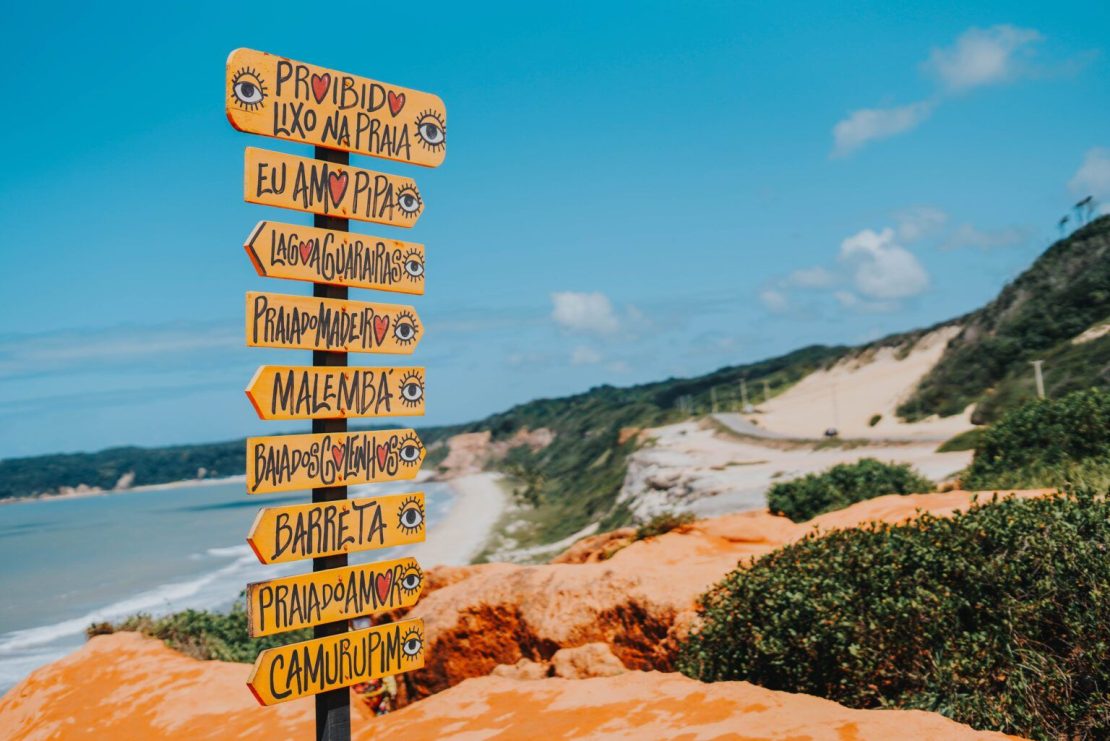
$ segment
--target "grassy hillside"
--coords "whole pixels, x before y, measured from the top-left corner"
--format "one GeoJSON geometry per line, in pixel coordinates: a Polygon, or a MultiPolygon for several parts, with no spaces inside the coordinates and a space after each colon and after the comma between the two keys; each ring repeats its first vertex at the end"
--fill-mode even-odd
{"type": "MultiPolygon", "coordinates": [[[[466,425],[419,428],[421,437],[427,446],[461,431],[491,430],[495,439],[506,438],[519,429],[546,427],[558,433],[555,443],[536,457],[519,450],[510,458],[520,472],[533,471],[545,481],[538,491],[538,501],[566,506],[564,499],[582,500],[572,506],[577,514],[567,519],[568,527],[610,505],[623,476],[623,460],[628,451],[615,444],[621,427],[655,424],[684,416],[676,407],[681,396],[697,410],[708,410],[713,387],[722,409],[738,402],[740,377],[760,384],[766,379],[773,393],[778,393],[817,368],[847,352],[848,348],[811,346],[777,358],[747,365],[727,367],[701,377],[669,380],[628,388],[601,386],[576,396],[532,401],[466,425]],[[567,474],[577,472],[573,488],[567,474]]],[[[111,490],[123,476],[134,473],[132,486],[243,474],[245,464],[244,440],[156,448],[122,447],[91,453],[57,454],[0,460],[0,499],[54,493],[63,487],[91,486],[111,490]]],[[[431,453],[425,467],[432,469],[436,457],[431,453]]]]}
{"type": "Polygon", "coordinates": [[[959,320],[964,329],[950,343],[938,365],[925,377],[916,394],[901,406],[898,414],[910,420],[934,414],[947,415],[960,413],[969,403],[978,403],[975,422],[988,422],[1035,395],[1029,360],[1044,359],[1046,388],[1050,397],[1081,388],[1104,384],[1110,369],[1110,346],[1106,338],[1074,346],[1071,340],[1095,324],[1110,319],[1110,216],[1103,216],[1054,244],[989,304],[959,320]]]}

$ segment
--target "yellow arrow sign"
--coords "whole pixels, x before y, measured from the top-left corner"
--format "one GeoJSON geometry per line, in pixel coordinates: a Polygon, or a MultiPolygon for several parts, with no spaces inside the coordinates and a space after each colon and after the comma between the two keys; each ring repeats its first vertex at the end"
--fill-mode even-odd
{"type": "Polygon", "coordinates": [[[445,157],[446,117],[444,103],[438,96],[324,68],[249,49],[237,49],[229,55],[226,68],[227,116],[232,126],[240,131],[431,167],[439,166],[445,157]]]}
{"type": "Polygon", "coordinates": [[[423,200],[413,179],[314,159],[248,147],[245,151],[244,195],[246,202],[401,227],[412,227],[423,211],[423,200]]]}
{"type": "Polygon", "coordinates": [[[254,347],[319,350],[337,352],[359,352],[411,354],[420,340],[423,328],[414,308],[410,306],[256,292],[246,292],[246,345],[254,347]]]}
{"type": "Polygon", "coordinates": [[[250,637],[267,636],[295,629],[371,615],[394,609],[411,607],[417,603],[423,586],[423,572],[414,558],[405,558],[385,562],[343,567],[283,578],[248,584],[246,595],[248,630],[250,637]]]}
{"type": "Polygon", "coordinates": [[[419,543],[425,540],[425,516],[424,493],[417,492],[392,495],[266,508],[260,510],[246,538],[262,564],[279,563],[419,543]]]}
{"type": "Polygon", "coordinates": [[[424,624],[422,620],[414,619],[263,650],[259,655],[246,683],[261,705],[270,705],[352,685],[361,682],[418,669],[424,666],[425,652],[424,624]]]}
{"type": "Polygon", "coordinates": [[[311,434],[247,438],[246,485],[249,494],[255,494],[334,486],[340,486],[414,479],[425,455],[425,448],[413,429],[311,434]]]}
{"type": "Polygon", "coordinates": [[[373,417],[417,416],[424,414],[425,373],[424,368],[288,366],[261,366],[246,389],[246,393],[260,418],[265,420],[326,419],[373,417]]]}
{"type": "Polygon", "coordinates": [[[424,294],[425,247],[421,244],[352,233],[265,221],[258,223],[243,246],[260,276],[413,294],[424,294]]]}

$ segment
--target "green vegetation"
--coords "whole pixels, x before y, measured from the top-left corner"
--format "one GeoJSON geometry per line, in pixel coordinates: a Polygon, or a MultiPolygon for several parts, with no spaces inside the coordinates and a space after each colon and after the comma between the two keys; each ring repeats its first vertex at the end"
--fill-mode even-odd
{"type": "Polygon", "coordinates": [[[938,452],[953,452],[969,450],[974,450],[980,443],[987,429],[983,427],[977,427],[958,434],[941,444],[937,449],[938,452]]]}
{"type": "Polygon", "coordinates": [[[869,419],[868,424],[870,427],[874,427],[882,420],[882,415],[877,413],[872,415],[869,419]]]}
{"type": "Polygon", "coordinates": [[[248,638],[245,604],[240,599],[229,613],[216,613],[205,611],[187,610],[156,619],[142,613],[115,624],[99,623],[91,626],[85,631],[89,637],[121,631],[134,631],[163,640],[170,647],[194,658],[245,663],[253,663],[259,651],[312,638],[312,629],[304,629],[256,639],[248,638]]]}
{"type": "Polygon", "coordinates": [[[1036,400],[1008,413],[984,432],[971,465],[963,478],[964,488],[983,489],[1002,487],[1045,487],[1079,483],[1097,486],[1110,483],[1110,392],[1091,389],[1072,393],[1058,400],[1036,400]]]}
{"type": "Polygon", "coordinates": [[[750,569],[737,569],[703,598],[703,624],[680,649],[680,671],[705,681],[746,680],[773,689],[814,694],[857,708],[898,707],[936,711],[980,729],[994,729],[1039,739],[1110,738],[1110,598],[1110,501],[1084,493],[1031,500],[1010,499],[973,507],[969,512],[943,519],[926,515],[901,526],[879,525],[810,537],[760,558],[750,569]]]}
{"type": "Polygon", "coordinates": [[[559,399],[542,399],[523,404],[475,423],[455,428],[451,432],[490,430],[495,441],[509,439],[519,431],[546,428],[555,433],[552,444],[536,451],[525,445],[513,447],[503,459],[492,464],[513,478],[518,498],[530,507],[520,515],[521,529],[513,534],[521,546],[555,541],[570,535],[599,520],[603,531],[631,523],[632,514],[615,502],[624,480],[627,458],[638,447],[634,438],[621,441],[621,429],[650,427],[677,421],[687,417],[679,408],[679,399],[691,399],[695,408],[708,409],[713,388],[722,407],[738,400],[740,378],[761,385],[765,378],[772,389],[780,389],[841,357],[846,349],[813,346],[776,358],[747,365],[724,368],[704,376],[688,379],[673,379],[626,388],[600,386],[582,394],[559,399]]]}
{"type": "Polygon", "coordinates": [[[1103,216],[1054,244],[1025,272],[1002,290],[998,297],[984,307],[958,320],[964,329],[950,344],[938,364],[926,375],[914,396],[898,409],[899,416],[914,420],[933,414],[949,415],[959,413],[971,403],[979,402],[975,422],[994,421],[1001,413],[1034,396],[1029,361],[1044,358],[1047,392],[1050,397],[1104,383],[1110,348],[1107,338],[1075,345],[1070,340],[1110,316],[1110,216],[1103,216]]]}
{"type": "Polygon", "coordinates": [[[884,463],[872,458],[864,458],[854,463],[836,465],[819,474],[809,474],[793,480],[773,484],[767,495],[768,505],[772,512],[784,515],[795,522],[803,522],[823,513],[841,509],[856,502],[888,494],[905,494],[932,491],[933,484],[918,474],[907,464],[884,463]]]}
{"type": "Polygon", "coordinates": [[[695,521],[694,513],[688,512],[677,513],[669,512],[662,512],[654,516],[645,522],[638,524],[635,536],[636,541],[661,535],[683,526],[691,524],[695,521]]]}

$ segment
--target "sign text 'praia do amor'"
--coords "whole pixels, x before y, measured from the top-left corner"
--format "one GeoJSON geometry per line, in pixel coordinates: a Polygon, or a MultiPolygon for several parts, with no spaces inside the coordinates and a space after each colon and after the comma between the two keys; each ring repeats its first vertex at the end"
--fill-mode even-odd
{"type": "Polygon", "coordinates": [[[424,293],[425,258],[423,245],[415,243],[345,232],[266,221],[258,223],[243,245],[259,276],[420,295],[424,293]]]}
{"type": "Polygon", "coordinates": [[[226,69],[226,114],[232,126],[240,131],[435,168],[444,161],[446,142],[446,114],[443,101],[436,95],[376,81],[241,47],[230,54],[226,69]]]}
{"type": "Polygon", "coordinates": [[[422,326],[414,308],[409,306],[247,291],[245,324],[247,346],[339,352],[355,352],[411,354],[421,338],[422,326]]]}
{"type": "Polygon", "coordinates": [[[417,602],[423,587],[424,574],[414,557],[332,569],[248,584],[246,592],[248,630],[250,637],[260,637],[321,624],[377,614],[389,610],[412,607],[417,602]]]}
{"type": "Polygon", "coordinates": [[[425,508],[423,492],[390,495],[264,508],[260,510],[246,539],[262,564],[281,563],[419,543],[425,540],[425,508]]]}
{"type": "Polygon", "coordinates": [[[423,668],[425,652],[424,626],[422,620],[413,619],[264,650],[259,655],[247,682],[248,686],[262,705],[270,705],[352,685],[361,682],[423,668]]]}
{"type": "Polygon", "coordinates": [[[424,414],[425,372],[423,368],[328,366],[261,366],[246,389],[246,393],[260,418],[266,420],[321,419],[372,417],[418,416],[424,414]]]}
{"type": "Polygon", "coordinates": [[[423,211],[423,200],[413,179],[315,159],[248,147],[245,151],[244,197],[247,202],[318,214],[402,227],[412,227],[423,211]]]}
{"type": "Polygon", "coordinates": [[[425,455],[425,448],[413,429],[309,434],[248,438],[246,461],[247,493],[255,494],[313,488],[408,480],[415,479],[425,455]]]}

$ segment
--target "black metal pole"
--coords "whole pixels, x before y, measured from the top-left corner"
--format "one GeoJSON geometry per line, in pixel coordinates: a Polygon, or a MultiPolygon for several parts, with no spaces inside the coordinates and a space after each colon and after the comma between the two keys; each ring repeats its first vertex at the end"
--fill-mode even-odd
{"type": "MultiPolygon", "coordinates": [[[[316,711],[316,741],[350,741],[350,691],[347,687],[315,695],[316,711]]],[[[312,490],[313,503],[347,499],[347,486],[318,487],[312,490]]],[[[313,351],[313,366],[347,366],[347,353],[313,351]]],[[[347,433],[347,419],[330,420],[312,420],[312,433],[347,433]]],[[[313,572],[347,566],[348,559],[346,554],[313,558],[313,572]]],[[[344,299],[348,298],[348,289],[344,287],[313,283],[313,297],[344,299]]],[[[314,227],[342,231],[349,231],[349,219],[328,216],[314,215],[314,227]]],[[[345,165],[349,165],[349,154],[321,147],[315,147],[315,159],[345,165]]],[[[314,638],[321,638],[346,632],[348,628],[346,620],[314,626],[314,638]]]]}

